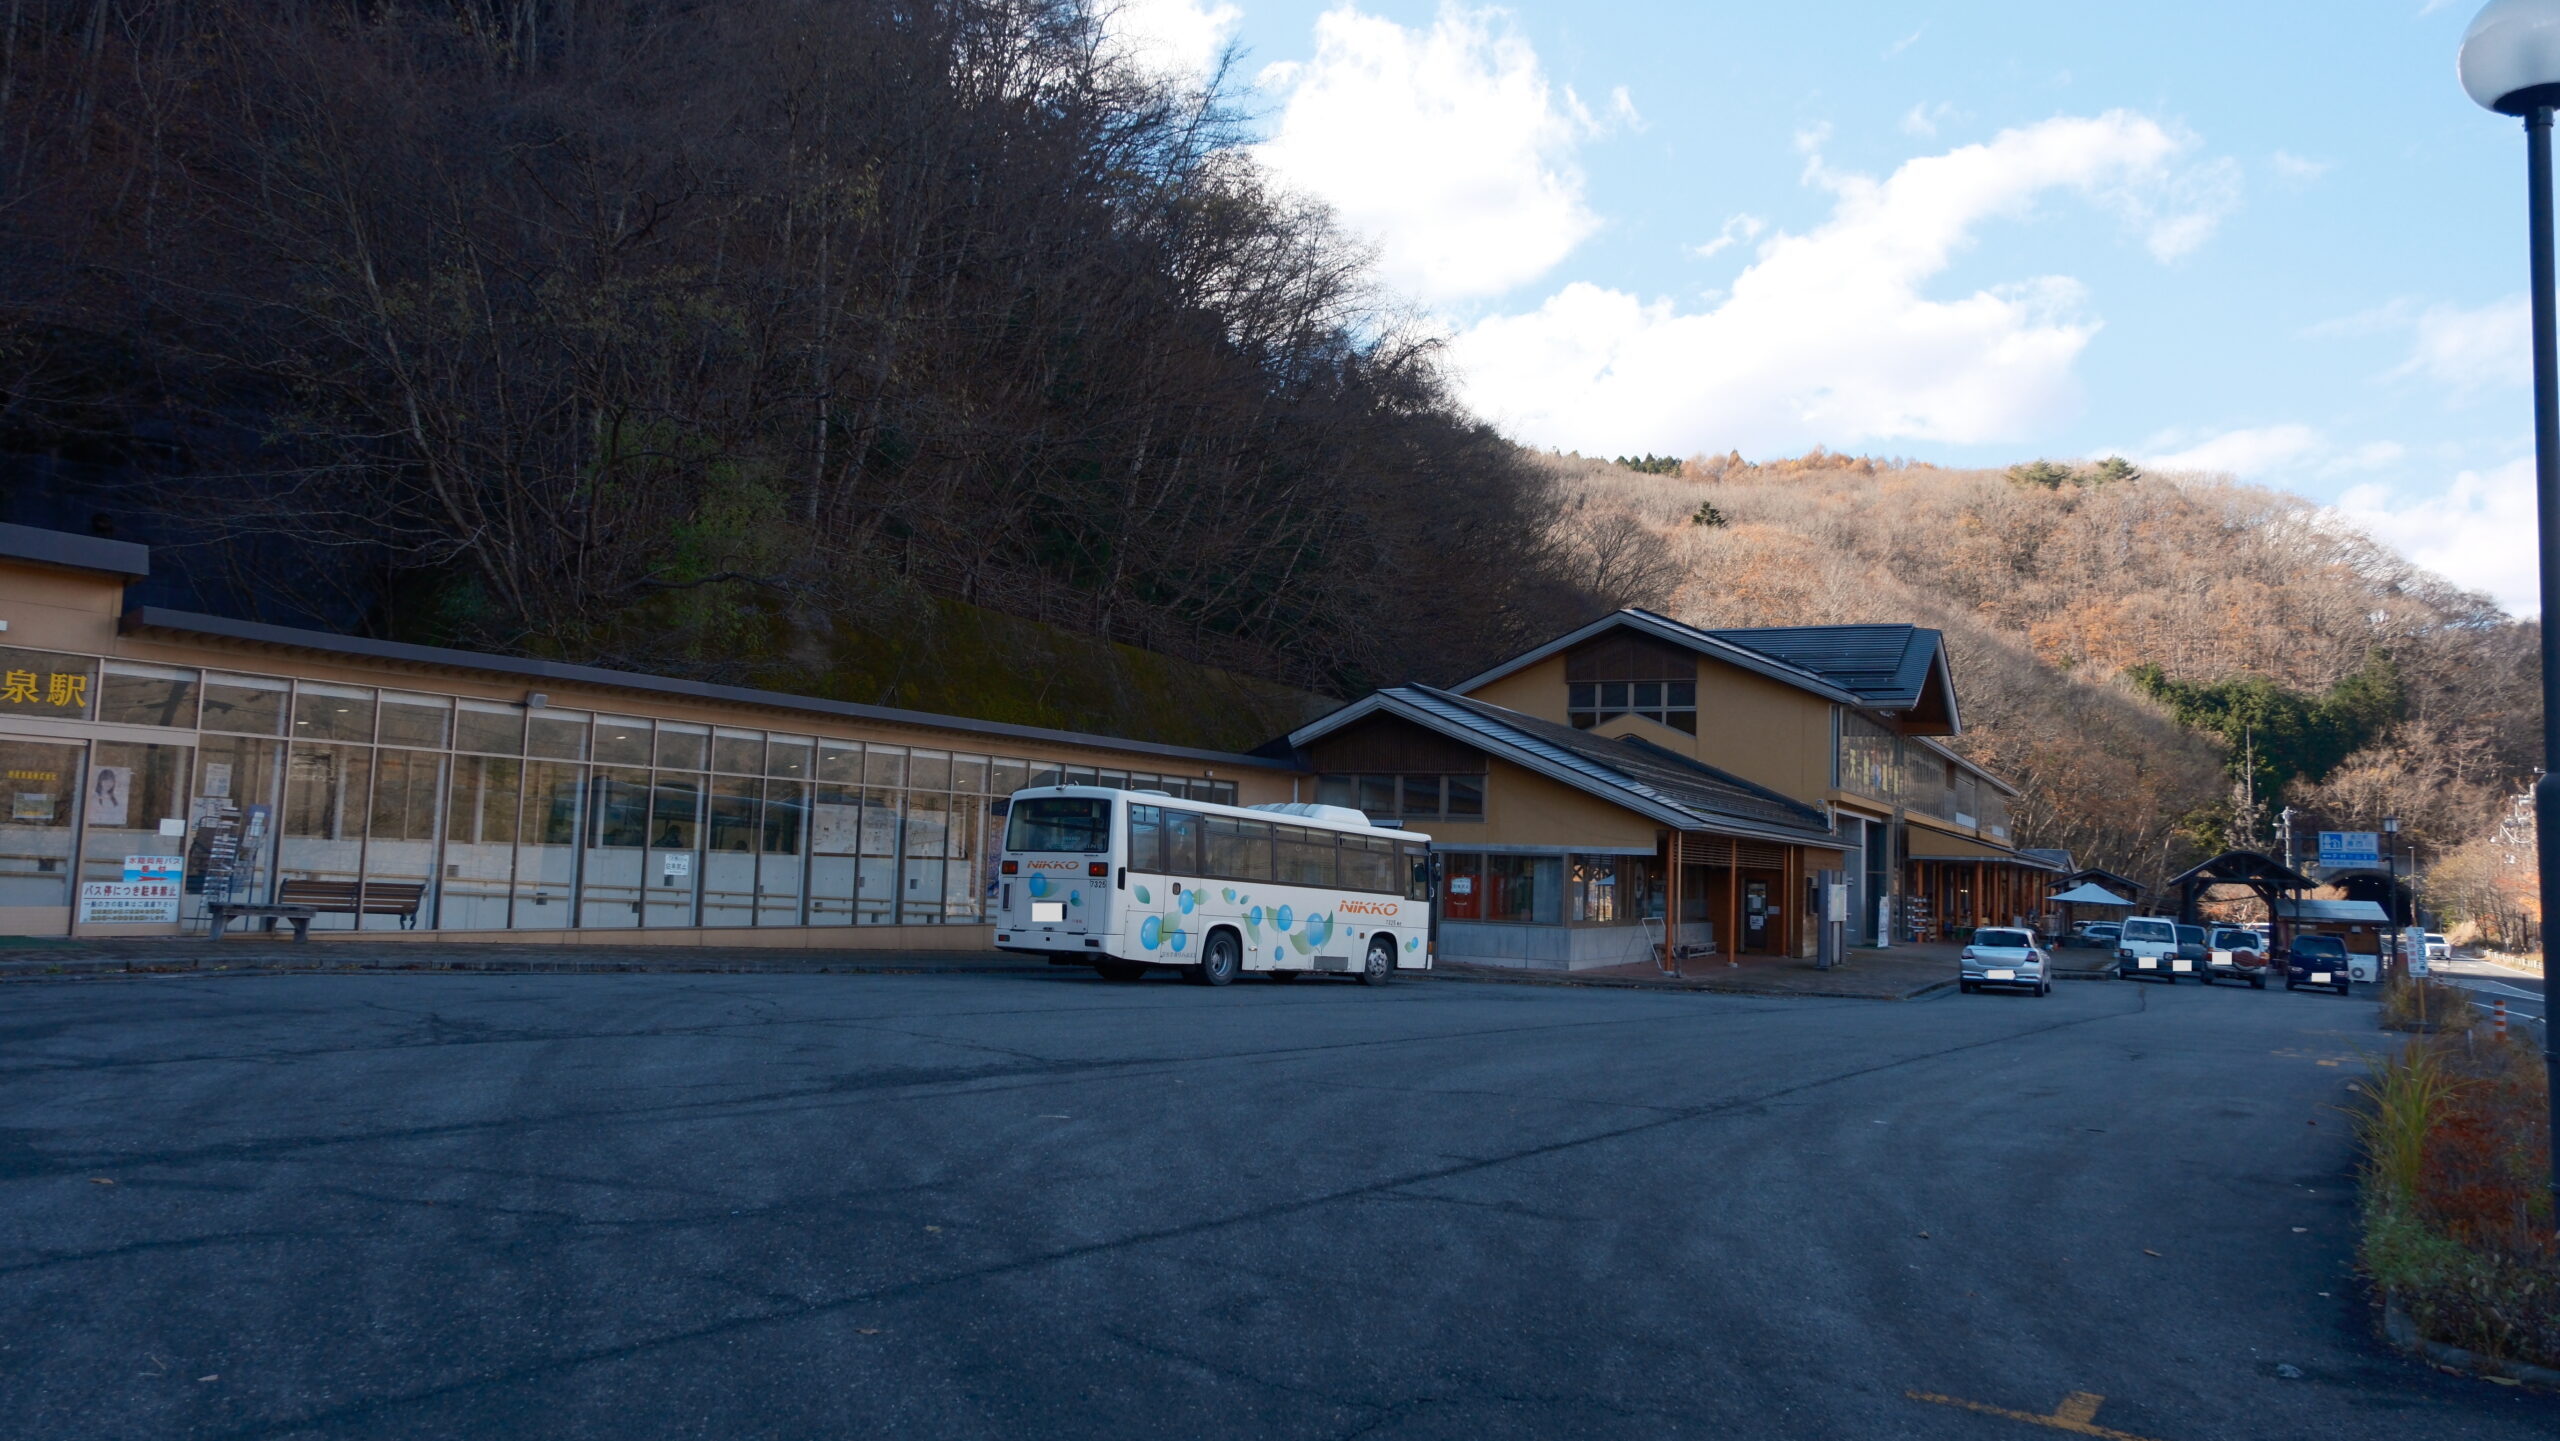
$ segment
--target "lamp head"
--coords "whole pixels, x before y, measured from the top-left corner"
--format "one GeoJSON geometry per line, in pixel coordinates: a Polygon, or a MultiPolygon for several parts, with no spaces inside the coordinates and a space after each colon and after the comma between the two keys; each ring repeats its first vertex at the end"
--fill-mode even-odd
{"type": "Polygon", "coordinates": [[[2508,115],[2524,115],[2538,105],[2560,105],[2560,0],[2489,0],[2466,30],[2458,56],[2458,75],[2468,95],[2483,107],[2508,115]]]}

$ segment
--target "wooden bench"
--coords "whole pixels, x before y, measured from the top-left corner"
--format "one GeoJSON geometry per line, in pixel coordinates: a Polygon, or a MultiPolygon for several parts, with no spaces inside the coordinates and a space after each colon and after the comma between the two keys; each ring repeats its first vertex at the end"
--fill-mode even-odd
{"type": "Polygon", "coordinates": [[[229,920],[259,919],[270,933],[280,919],[293,925],[296,941],[306,941],[310,920],[318,913],[397,916],[405,929],[414,928],[426,889],[425,883],[330,881],[289,878],[281,883],[274,903],[263,904],[220,902],[207,906],[213,922],[211,938],[218,940],[229,920]]]}

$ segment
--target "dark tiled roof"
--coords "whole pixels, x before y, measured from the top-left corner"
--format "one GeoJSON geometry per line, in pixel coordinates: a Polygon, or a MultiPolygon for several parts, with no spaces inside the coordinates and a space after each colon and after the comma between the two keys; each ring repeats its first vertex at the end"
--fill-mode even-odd
{"type": "Polygon", "coordinates": [[[1938,632],[1903,623],[1720,629],[1705,633],[1817,675],[1872,705],[1902,709],[1918,703],[1942,638],[1938,632]]]}
{"type": "Polygon", "coordinates": [[[1456,730],[1535,754],[1601,786],[1685,812],[1704,828],[1737,825],[1819,841],[1831,839],[1830,823],[1822,811],[1672,751],[1635,739],[1611,739],[1429,687],[1406,685],[1380,694],[1452,725],[1456,730]]]}

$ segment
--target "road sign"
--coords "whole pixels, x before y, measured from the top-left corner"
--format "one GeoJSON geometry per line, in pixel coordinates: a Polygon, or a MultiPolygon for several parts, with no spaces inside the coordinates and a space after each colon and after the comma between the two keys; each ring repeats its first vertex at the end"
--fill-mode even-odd
{"type": "Polygon", "coordinates": [[[2372,832],[2344,832],[2322,831],[2319,835],[2320,864],[2326,868],[2376,867],[2382,865],[2379,834],[2372,832]]]}

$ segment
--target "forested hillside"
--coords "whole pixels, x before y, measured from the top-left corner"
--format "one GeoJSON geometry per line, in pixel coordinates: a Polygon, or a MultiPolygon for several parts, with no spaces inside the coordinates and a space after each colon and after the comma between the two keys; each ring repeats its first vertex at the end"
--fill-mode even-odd
{"type": "Polygon", "coordinates": [[[2303,828],[2368,828],[2396,813],[2429,858],[2492,832],[2538,759],[2537,633],[2450,580],[2421,571],[2299,498],[2207,477],[2141,474],[2120,462],[2074,467],[2039,461],[2006,471],[1959,470],[1817,453],[1759,465],[1732,456],[1636,467],[1569,456],[1544,460],[1579,499],[1574,550],[1587,578],[1650,595],[1683,620],[1731,625],[1908,620],[1944,629],[1959,670],[1967,731],[1958,748],[2028,787],[2023,839],[2156,880],[2227,842],[2270,844],[2275,814],[2289,802],[2305,812],[2303,828]]]}
{"type": "Polygon", "coordinates": [[[962,602],[1294,686],[1347,691],[1381,680],[1457,674],[1619,597],[1565,582],[1543,523],[1545,477],[1445,396],[1430,353],[1370,286],[1364,252],[1254,170],[1221,103],[1118,59],[1082,0],[191,0],[13,0],[0,15],[0,429],[11,519],[79,523],[149,541],[224,607],[407,638],[729,677],[890,624],[926,602],[962,602]]]}

